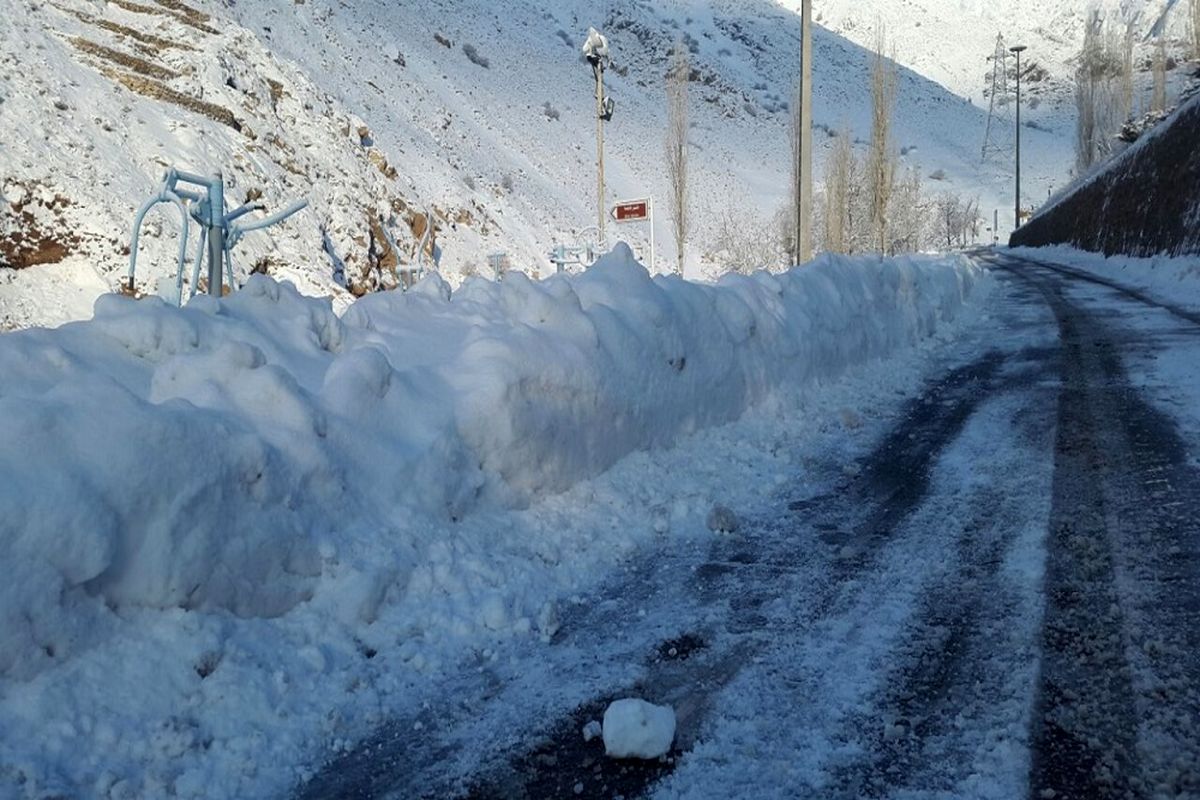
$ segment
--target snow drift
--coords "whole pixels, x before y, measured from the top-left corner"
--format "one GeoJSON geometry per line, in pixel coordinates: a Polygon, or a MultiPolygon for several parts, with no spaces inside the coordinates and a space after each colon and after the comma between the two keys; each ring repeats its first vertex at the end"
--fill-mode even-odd
{"type": "Polygon", "coordinates": [[[329,564],[321,553],[347,540],[386,538],[402,517],[430,520],[394,541],[394,563],[368,571],[351,612],[368,623],[390,586],[405,584],[421,536],[485,503],[518,506],[599,473],[633,450],[669,445],[694,430],[732,420],[777,389],[825,378],[928,337],[957,315],[980,278],[966,258],[823,259],[781,275],[730,276],[714,287],[649,275],[621,245],[586,273],[535,283],[516,273],[499,284],[473,279],[454,295],[434,276],[409,292],[369,295],[339,318],[326,301],[303,297],[293,287],[256,275],[242,292],[221,300],[200,296],[183,309],[111,295],[98,300],[92,321],[0,336],[0,548],[8,555],[8,578],[0,588],[0,676],[26,679],[86,644],[88,599],[101,598],[108,607],[220,609],[242,616],[279,616],[312,596],[329,564]]]}

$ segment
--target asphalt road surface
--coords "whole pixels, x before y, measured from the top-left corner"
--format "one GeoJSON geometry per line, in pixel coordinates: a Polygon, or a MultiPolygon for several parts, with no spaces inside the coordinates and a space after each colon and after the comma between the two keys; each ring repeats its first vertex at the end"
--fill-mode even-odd
{"type": "Polygon", "coordinates": [[[985,253],[977,256],[999,279],[991,317],[851,463],[829,463],[820,493],[782,492],[775,513],[743,521],[738,533],[683,552],[651,551],[566,615],[553,642],[529,644],[503,665],[481,664],[444,677],[420,713],[396,719],[350,752],[327,762],[297,796],[365,798],[863,797],[1200,798],[1200,471],[1196,435],[1171,407],[1200,407],[1200,400],[1175,383],[1180,364],[1200,364],[1200,317],[1170,303],[1054,265],[985,253]],[[634,695],[675,706],[680,724],[673,754],[653,762],[611,760],[579,731],[614,698],[634,695]]]}

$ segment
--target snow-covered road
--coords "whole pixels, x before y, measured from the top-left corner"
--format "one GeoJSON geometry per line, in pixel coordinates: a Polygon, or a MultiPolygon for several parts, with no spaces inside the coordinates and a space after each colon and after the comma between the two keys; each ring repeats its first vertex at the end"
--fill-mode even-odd
{"type": "Polygon", "coordinates": [[[1200,797],[1200,474],[1197,443],[1200,386],[1187,368],[1200,356],[1200,329],[1192,313],[1151,297],[1008,255],[984,254],[1000,279],[991,315],[938,358],[918,396],[896,399],[839,453],[829,447],[803,478],[775,495],[771,510],[742,520],[735,533],[681,547],[652,543],[592,596],[578,598],[549,644],[529,640],[506,654],[440,677],[413,714],[395,719],[357,747],[327,763],[299,793],[300,797],[655,798],[800,797],[1200,797]],[[614,699],[628,695],[675,707],[679,723],[673,754],[659,762],[606,760],[602,743],[580,733],[614,699]]]}

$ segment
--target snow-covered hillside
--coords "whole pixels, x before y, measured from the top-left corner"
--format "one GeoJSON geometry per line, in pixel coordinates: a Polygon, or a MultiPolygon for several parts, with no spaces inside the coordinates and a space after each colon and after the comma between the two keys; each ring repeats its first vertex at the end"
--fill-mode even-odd
{"type": "MultiPolygon", "coordinates": [[[[0,322],[3,328],[86,316],[97,293],[113,288],[126,268],[132,210],[153,193],[163,171],[171,165],[204,173],[223,169],[231,202],[260,197],[271,208],[298,196],[308,197],[311,207],[267,237],[250,237],[236,252],[240,281],[254,265],[294,282],[304,292],[349,297],[335,281],[332,263],[322,250],[326,238],[351,277],[357,277],[367,263],[372,219],[391,219],[400,239],[404,223],[412,219],[413,190],[396,175],[379,149],[370,146],[367,126],[336,105],[294,67],[276,58],[258,37],[228,21],[175,3],[145,5],[128,2],[6,3],[0,20],[0,52],[5,140],[2,152],[4,214],[0,251],[9,269],[0,270],[0,322]]],[[[167,276],[180,222],[153,216],[143,244],[141,289],[154,292],[167,276]]]]}
{"type": "MultiPolygon", "coordinates": [[[[1090,9],[1098,10],[1112,24],[1132,23],[1136,41],[1143,44],[1159,33],[1180,40],[1189,38],[1186,3],[1175,0],[998,0],[875,0],[868,9],[855,0],[816,0],[813,11],[819,25],[860,45],[872,46],[879,23],[885,27],[899,62],[957,93],[979,102],[991,67],[984,59],[993,52],[997,34],[1002,34],[1009,45],[1027,45],[1026,62],[1043,66],[1048,76],[1029,87],[1034,93],[1050,93],[1053,108],[1070,101],[1071,81],[1090,9]]],[[[1029,112],[1032,119],[1046,118],[1050,110],[1035,108],[1029,112]]],[[[798,0],[780,0],[785,7],[798,8],[798,0]]]]}
{"type": "MultiPolygon", "coordinates": [[[[222,168],[237,200],[260,193],[270,207],[304,195],[312,207],[268,234],[249,237],[237,250],[241,281],[253,265],[295,282],[306,294],[333,294],[338,308],[350,301],[342,282],[366,288],[393,283],[379,225],[387,226],[410,262],[426,208],[433,210],[448,276],[485,270],[488,254],[507,251],[513,264],[535,275],[546,265],[545,252],[594,222],[591,87],[577,44],[590,23],[610,34],[617,57],[610,83],[620,111],[609,129],[609,184],[612,197],[665,193],[661,158],[663,73],[670,48],[681,38],[694,50],[695,251],[703,252],[713,223],[729,216],[750,227],[782,204],[788,102],[795,71],[796,19],[773,4],[611,3],[602,15],[590,3],[487,3],[269,2],[239,4],[65,0],[60,5],[4,0],[1,71],[5,139],[0,160],[3,169],[5,262],[26,269],[0,269],[0,317],[7,328],[86,317],[96,295],[116,286],[124,270],[132,212],[169,165],[204,172],[222,168]]],[[[973,138],[961,133],[981,127],[980,111],[913,73],[904,81],[900,133],[922,165],[974,183],[973,138]]],[[[818,124],[862,126],[866,52],[837,36],[819,35],[818,124]]],[[[169,275],[177,223],[168,215],[152,225],[143,247],[141,288],[153,291],[169,275]]],[[[658,215],[660,267],[670,263],[666,214],[658,215]]]]}
{"type": "MultiPolygon", "coordinates": [[[[786,193],[789,109],[796,73],[798,26],[793,0],[720,0],[508,2],[437,0],[417,5],[380,0],[228,3],[215,0],[64,0],[58,3],[0,0],[0,113],[6,134],[0,153],[5,216],[0,224],[0,260],[21,270],[0,267],[0,328],[87,317],[95,296],[116,286],[126,264],[130,220],[167,165],[203,172],[224,169],[235,199],[258,195],[271,208],[303,195],[312,206],[278,228],[248,237],[236,250],[240,283],[254,266],[346,308],[355,292],[394,285],[396,264],[413,262],[427,212],[434,218],[442,270],[454,285],[469,272],[489,273],[488,255],[500,253],[530,275],[546,274],[551,246],[576,242],[595,221],[593,87],[578,47],[590,24],[610,35],[615,58],[608,82],[618,110],[608,129],[608,200],[649,194],[660,198],[656,271],[674,264],[663,161],[664,76],[670,51],[680,41],[692,52],[693,233],[688,255],[689,274],[698,276],[703,256],[715,252],[720,229],[767,230],[786,193]]],[[[979,159],[987,118],[982,83],[998,28],[1026,41],[1031,59],[1047,67],[1047,85],[1030,87],[1036,103],[1026,130],[1025,195],[1035,199],[1067,181],[1073,132],[1067,79],[1081,27],[1082,4],[1058,0],[1048,4],[891,0],[875,3],[825,0],[816,4],[815,125],[829,133],[846,125],[860,142],[867,138],[869,52],[877,20],[886,25],[903,71],[894,132],[905,162],[930,177],[927,189],[980,197],[983,214],[1011,206],[1009,164],[979,159]]],[[[140,289],[152,291],[169,276],[177,221],[157,214],[142,247],[140,289]]],[[[1157,21],[1168,0],[1126,5],[1143,29],[1157,21]]],[[[647,258],[643,230],[610,226],[610,239],[626,238],[647,258]]],[[[817,170],[834,140],[817,134],[817,170]]]]}
{"type": "MultiPolygon", "coordinates": [[[[999,34],[1007,46],[1026,45],[1022,61],[1023,203],[1035,207],[1071,181],[1076,117],[1074,76],[1089,14],[1095,9],[1110,27],[1120,32],[1129,24],[1134,36],[1135,89],[1132,108],[1139,114],[1150,108],[1151,82],[1149,74],[1154,37],[1161,35],[1169,40],[1168,52],[1182,57],[1190,37],[1186,3],[1175,0],[873,0],[868,4],[853,0],[816,0],[813,11],[819,25],[862,46],[872,47],[881,24],[896,61],[986,110],[989,105],[993,54],[999,34]]],[[[999,140],[1010,151],[979,166],[976,172],[952,179],[954,190],[980,196],[984,214],[997,205],[1001,209],[999,234],[1003,241],[1011,228],[1013,199],[1012,136],[1002,131],[999,140]]],[[[977,157],[984,141],[983,128],[957,131],[964,144],[974,144],[977,157]]],[[[799,8],[799,0],[779,0],[786,7],[799,8]]],[[[1005,121],[1013,124],[1011,108],[1005,121]]]]}

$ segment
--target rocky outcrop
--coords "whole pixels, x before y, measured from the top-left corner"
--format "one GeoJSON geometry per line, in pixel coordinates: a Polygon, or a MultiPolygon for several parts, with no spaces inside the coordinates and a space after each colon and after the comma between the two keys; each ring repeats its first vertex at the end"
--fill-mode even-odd
{"type": "Polygon", "coordinates": [[[5,192],[0,197],[0,247],[0,268],[20,269],[60,261],[70,255],[79,247],[80,237],[63,219],[63,210],[72,205],[72,201],[62,195],[48,191],[45,187],[35,183],[29,185],[13,182],[3,187],[5,192]]]}

